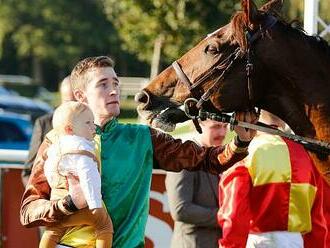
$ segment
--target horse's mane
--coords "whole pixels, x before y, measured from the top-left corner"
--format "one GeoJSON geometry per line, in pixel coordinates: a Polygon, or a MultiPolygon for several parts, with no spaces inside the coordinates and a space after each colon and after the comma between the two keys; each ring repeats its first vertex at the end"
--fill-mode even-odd
{"type": "MultiPolygon", "coordinates": [[[[320,50],[321,53],[326,53],[330,58],[330,46],[326,40],[319,36],[310,36],[306,34],[305,30],[298,25],[296,21],[290,23],[286,21],[280,16],[275,12],[268,11],[266,12],[262,12],[262,15],[272,14],[274,16],[278,19],[278,23],[281,23],[280,27],[288,34],[292,35],[296,35],[297,38],[308,42],[312,46],[320,50]]],[[[229,36],[232,41],[236,41],[244,52],[247,48],[247,43],[245,35],[245,31],[247,27],[246,24],[244,12],[240,11],[235,14],[232,18],[230,23],[231,29],[229,36]]]]}
{"type": "Polygon", "coordinates": [[[309,36],[306,32],[300,25],[297,25],[297,21],[288,22],[277,16],[278,19],[281,24],[282,28],[284,29],[287,34],[294,34],[299,38],[303,40],[308,42],[311,46],[316,48],[320,50],[323,54],[326,53],[329,57],[330,55],[330,46],[326,40],[321,37],[317,35],[309,36]]]}

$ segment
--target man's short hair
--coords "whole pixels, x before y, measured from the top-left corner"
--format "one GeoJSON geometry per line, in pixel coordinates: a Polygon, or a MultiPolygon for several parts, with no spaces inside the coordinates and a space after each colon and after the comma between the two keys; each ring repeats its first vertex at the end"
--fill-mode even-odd
{"type": "Polygon", "coordinates": [[[114,63],[112,59],[110,57],[106,56],[99,56],[95,57],[88,57],[84,59],[77,63],[77,64],[72,71],[70,77],[71,82],[73,89],[73,90],[80,89],[84,90],[89,82],[90,78],[87,77],[87,73],[88,71],[96,68],[109,67],[114,67],[114,63]]]}

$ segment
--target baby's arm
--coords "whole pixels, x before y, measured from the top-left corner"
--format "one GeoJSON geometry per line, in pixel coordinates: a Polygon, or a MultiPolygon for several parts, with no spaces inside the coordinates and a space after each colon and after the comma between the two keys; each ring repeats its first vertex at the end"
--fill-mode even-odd
{"type": "MultiPolygon", "coordinates": [[[[79,179],[80,185],[85,198],[88,205],[89,209],[102,208],[101,184],[101,179],[97,167],[97,165],[94,160],[87,156],[83,155],[75,155],[77,159],[76,166],[76,172],[79,179]]],[[[70,192],[70,186],[69,189],[70,192]]]]}

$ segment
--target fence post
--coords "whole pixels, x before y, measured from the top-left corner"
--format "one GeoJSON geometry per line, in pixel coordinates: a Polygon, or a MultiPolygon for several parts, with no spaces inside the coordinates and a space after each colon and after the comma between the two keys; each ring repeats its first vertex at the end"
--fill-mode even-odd
{"type": "Polygon", "coordinates": [[[310,35],[313,35],[318,34],[318,20],[319,4],[319,0],[305,0],[304,3],[304,28],[306,32],[310,35]]]}

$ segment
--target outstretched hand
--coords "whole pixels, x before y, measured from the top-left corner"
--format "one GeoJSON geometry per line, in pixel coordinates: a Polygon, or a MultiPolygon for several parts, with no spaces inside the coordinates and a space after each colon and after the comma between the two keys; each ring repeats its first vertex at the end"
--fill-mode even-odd
{"type": "MultiPolygon", "coordinates": [[[[238,136],[239,140],[243,141],[244,142],[248,142],[252,140],[256,134],[256,130],[248,129],[241,127],[237,126],[236,125],[234,129],[238,136]]],[[[259,117],[254,111],[250,111],[248,112],[236,112],[235,114],[235,118],[237,121],[241,121],[250,123],[255,124],[258,122],[259,117]]]]}

